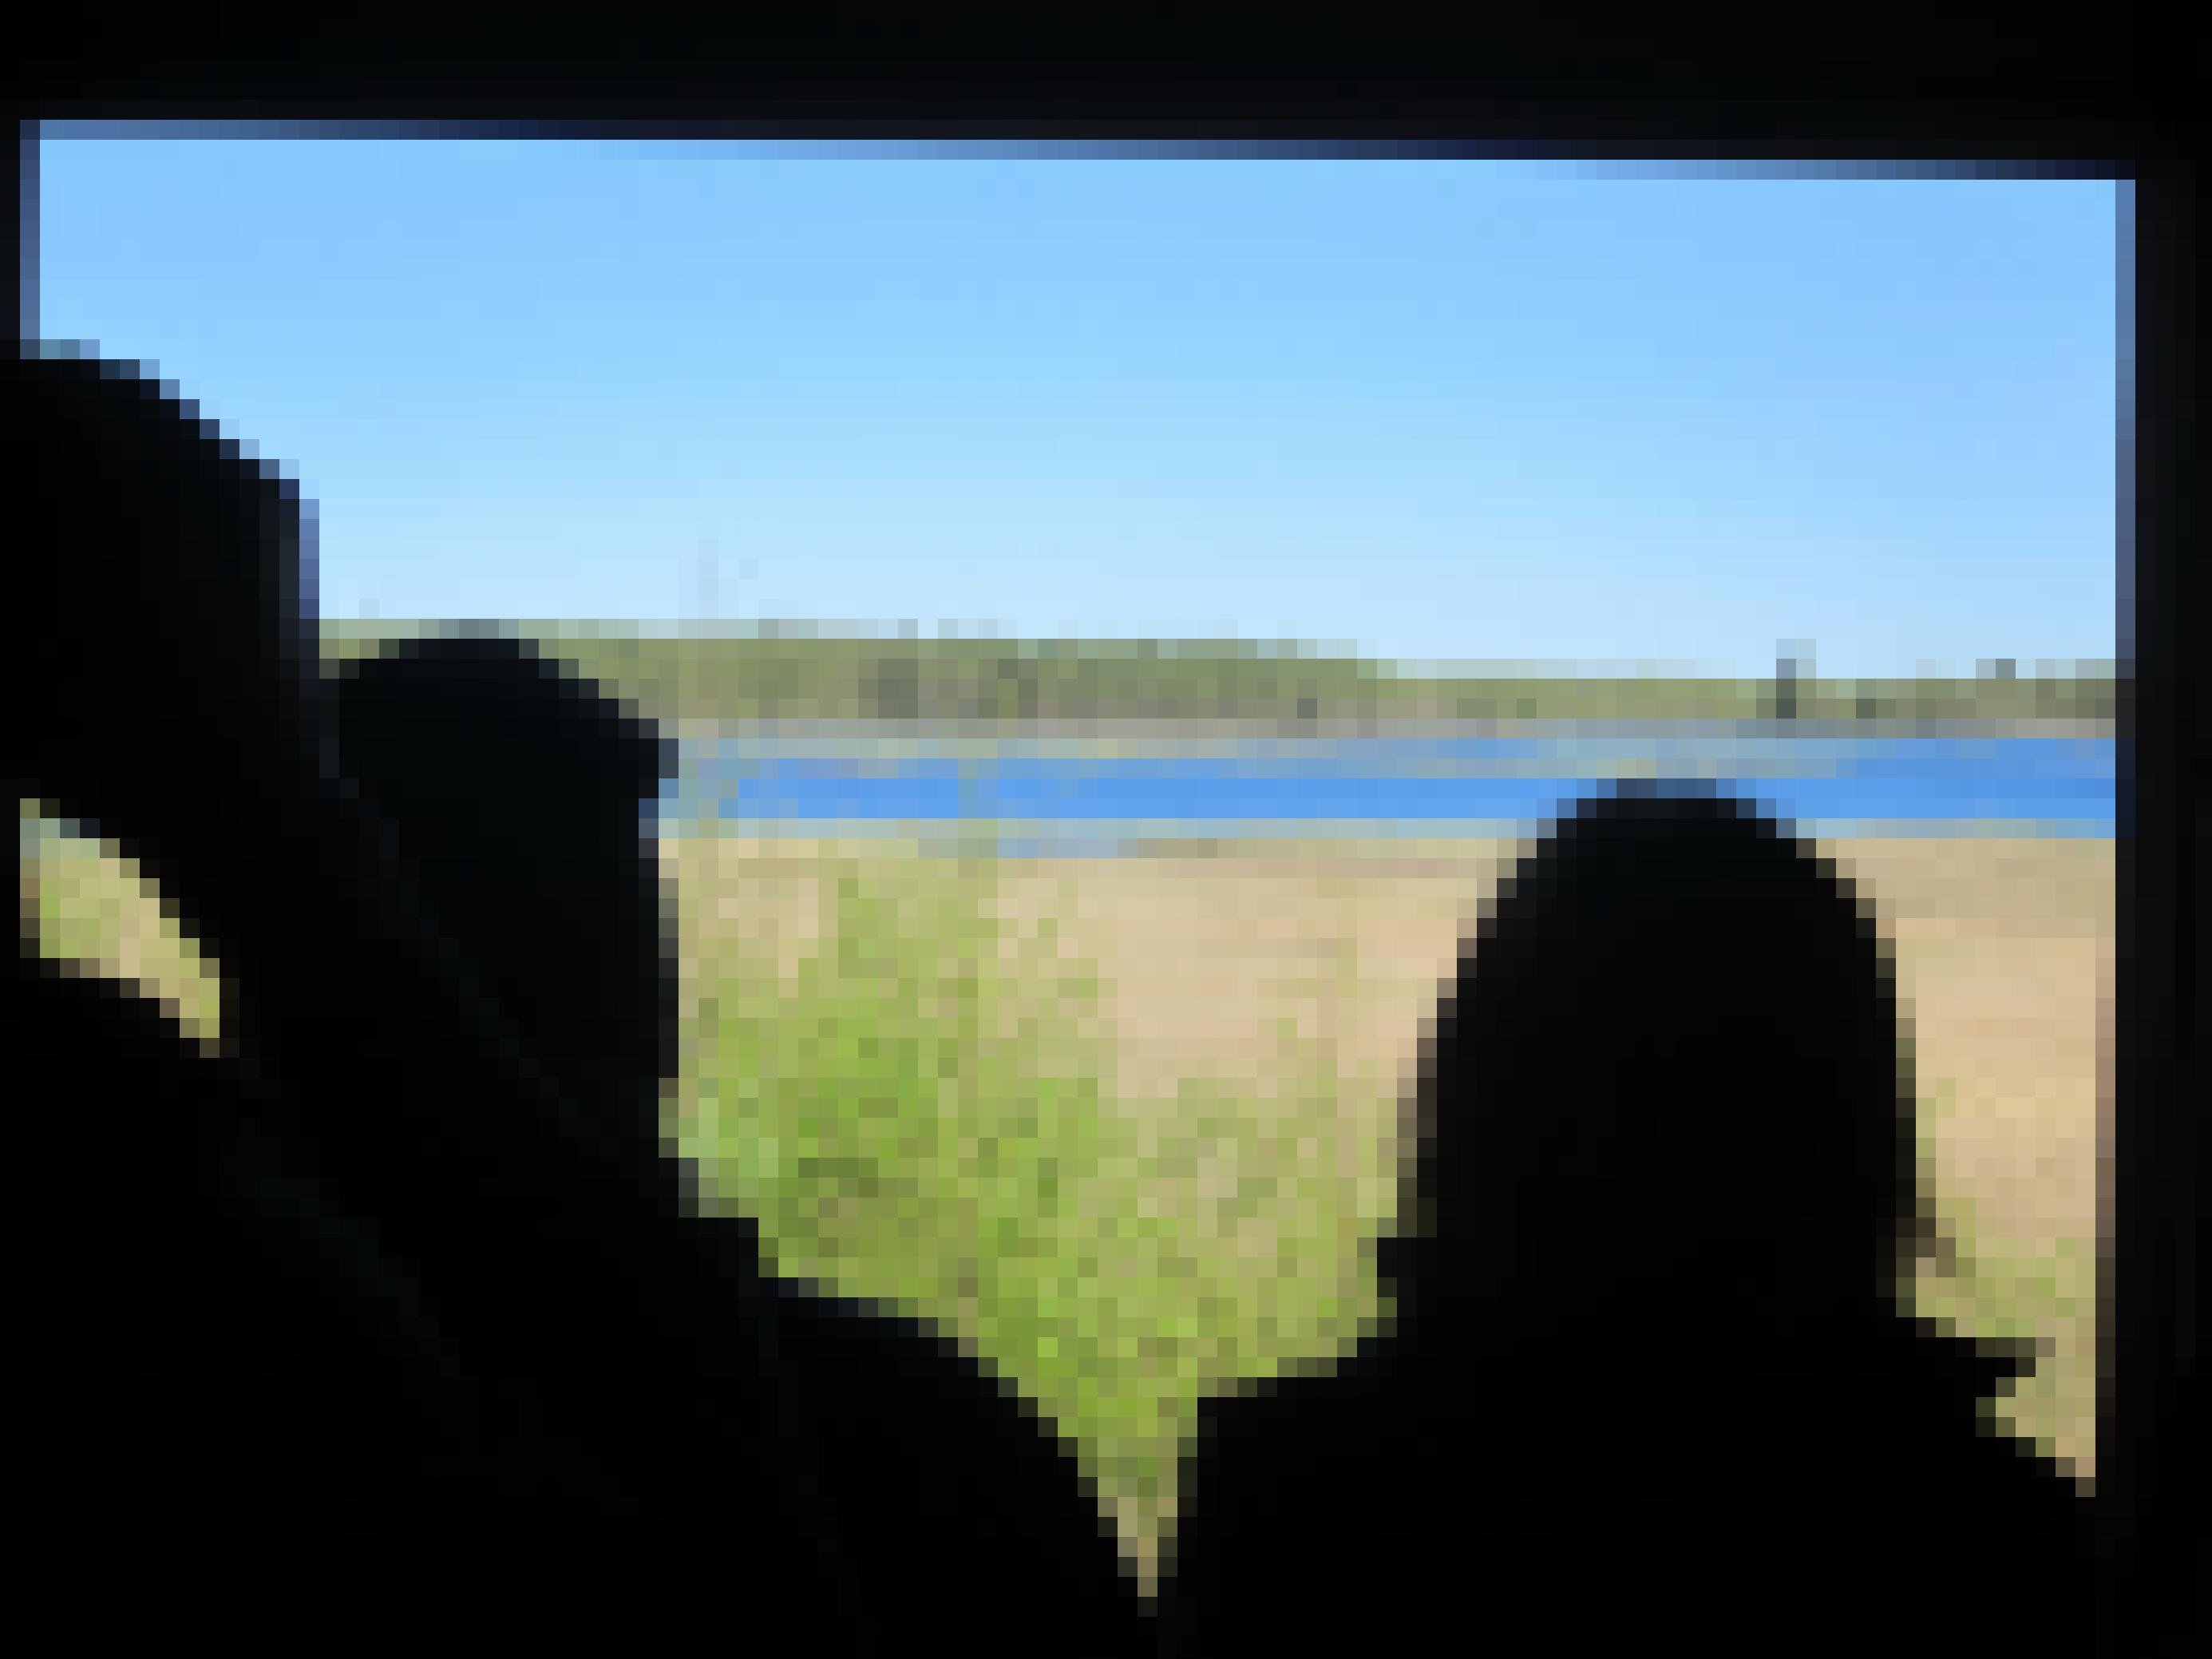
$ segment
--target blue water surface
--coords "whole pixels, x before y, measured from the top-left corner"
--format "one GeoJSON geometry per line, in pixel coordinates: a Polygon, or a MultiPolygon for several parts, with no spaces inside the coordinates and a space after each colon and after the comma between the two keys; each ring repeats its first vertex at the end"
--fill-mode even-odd
{"type": "Polygon", "coordinates": [[[1739,793],[1808,834],[1930,833],[1949,826],[2051,835],[2111,836],[2116,811],[2115,744],[2110,738],[1804,738],[1689,732],[1647,737],[1612,732],[1600,736],[1307,739],[1192,754],[1125,758],[1048,753],[1017,744],[983,757],[930,752],[909,743],[895,759],[866,750],[809,753],[788,742],[693,744],[661,805],[662,817],[768,834],[973,824],[1027,826],[1049,842],[1077,830],[1236,836],[1323,832],[1370,835],[1516,835],[1626,779],[1674,778],[1739,793]]]}

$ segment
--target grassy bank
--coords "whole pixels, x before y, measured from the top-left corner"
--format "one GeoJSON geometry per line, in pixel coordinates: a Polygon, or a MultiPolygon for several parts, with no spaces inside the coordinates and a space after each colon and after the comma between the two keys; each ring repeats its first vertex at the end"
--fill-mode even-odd
{"type": "MultiPolygon", "coordinates": [[[[696,1017],[677,1109],[682,1143],[715,1192],[762,1219],[784,1271],[945,1322],[1039,1403],[1077,1449],[1134,1557],[1146,1567],[1172,1506],[1174,1464],[1203,1389],[1336,1352],[1378,1308],[1358,1249],[1386,1213],[1387,1157],[1372,1111],[1352,1106],[1328,1041],[1284,1030],[1267,1080],[1182,1078],[1173,1111],[1132,1112],[1116,1095],[1114,1056],[1097,1033],[1096,971],[1068,957],[1050,921],[1031,935],[994,913],[991,865],[878,852],[846,860],[830,872],[818,935],[797,952],[709,927],[686,943],[696,1017]]],[[[714,890],[709,847],[678,864],[700,891],[714,890]]]]}
{"type": "MultiPolygon", "coordinates": [[[[1137,1562],[1146,1567],[1173,1511],[1175,1460],[1203,1390],[1337,1351],[1380,1310],[1362,1247],[1389,1218],[1398,1071],[1333,1015],[1386,965],[1353,948],[1318,952],[1297,1000],[1255,1006],[1250,1030],[1273,1035],[1175,1059],[1170,1085],[1137,1080],[1106,993],[1169,963],[1155,936],[1134,968],[1086,936],[1084,891],[1122,893],[1080,865],[1025,875],[1021,903],[1009,868],[987,858],[929,857],[890,847],[798,849],[781,854],[704,839],[665,848],[681,917],[687,1048],[668,1103],[672,1133],[700,1167],[709,1200],[758,1216],[781,1270],[920,1312],[957,1331],[1041,1406],[1076,1448],[1137,1562]]],[[[1936,1155],[1990,1091],[1941,1073],[1925,1079],[1923,1132],[1960,1263],[1919,1285],[1920,1306],[1980,1332],[2045,1338],[2050,1358],[2007,1416],[2052,1449],[2086,1455],[2095,1373],[2091,1261],[2082,1231],[2028,1244],[1978,1153],[1936,1155]]],[[[25,899],[46,951],[158,989],[189,1027],[211,1031],[221,1017],[213,975],[134,874],[94,846],[50,837],[25,842],[25,899]]],[[[1366,904],[1322,869],[1268,878],[1304,882],[1315,906],[1366,904]]],[[[1168,923],[1191,927],[1190,886],[1167,886],[1168,923]]],[[[2045,1155],[2026,1116],[2014,1133],[2024,1158],[2045,1155]]],[[[1425,995],[1419,961],[1395,1022],[1425,995]]],[[[1210,889],[1237,879],[1224,860],[1200,877],[1210,889]]]]}

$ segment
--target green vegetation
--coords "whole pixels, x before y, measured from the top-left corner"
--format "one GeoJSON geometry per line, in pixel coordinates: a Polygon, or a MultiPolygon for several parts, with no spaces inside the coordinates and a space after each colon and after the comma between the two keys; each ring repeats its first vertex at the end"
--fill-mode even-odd
{"type": "Polygon", "coordinates": [[[789,977],[765,961],[744,965],[726,950],[702,970],[696,1054],[678,1097],[677,1137],[713,1196],[759,1218],[782,1271],[936,1321],[1000,1368],[1066,1435],[1146,1571],[1172,1509],[1174,1468],[1203,1391],[1339,1350],[1377,1310],[1358,1246],[1382,1219],[1386,1147],[1358,1139],[1379,1118],[1372,1102],[1351,1103],[1324,1045],[1286,1054],[1283,1089],[1264,1106],[1212,1079],[1190,1079],[1173,1111],[1139,1115],[1117,1109],[1109,1056],[1073,1036],[1096,1011],[1096,980],[1061,961],[1049,927],[1036,941],[1011,940],[989,917],[989,864],[892,856],[851,861],[838,883],[835,933],[789,977]]]}
{"type": "MultiPolygon", "coordinates": [[[[2096,1351],[2096,1259],[2094,1240],[2059,1237],[2030,1255],[2014,1241],[1992,1239],[1983,1231],[1972,1196],[1961,1191],[1937,1192],[1937,1220],[1954,1260],[1944,1268],[1925,1267],[1915,1283],[1915,1307],[1923,1316],[1982,1339],[2033,1344],[2039,1357],[2036,1370],[1996,1405],[1998,1418],[2047,1453],[2069,1460],[2086,1458],[2093,1444],[2098,1361],[2096,1351]]],[[[1924,1086],[1917,1116],[1923,1164],[1932,1157],[1934,1127],[1956,1109],[1956,1087],[1953,1080],[1941,1078],[1924,1086]]]]}
{"type": "MultiPolygon", "coordinates": [[[[2118,689],[2109,664],[2077,673],[1947,679],[1777,680],[1425,674],[1382,661],[1287,653],[1243,641],[1105,641],[840,638],[767,628],[744,634],[652,635],[629,626],[515,623],[501,625],[538,641],[656,718],[678,721],[787,720],[979,722],[1195,720],[1280,722],[1358,720],[1645,719],[2000,721],[2053,720],[2109,722],[2117,717],[2118,689]]],[[[432,624],[325,624],[325,659],[332,664],[432,624]]]]}
{"type": "MultiPolygon", "coordinates": [[[[1146,1572],[1173,1512],[1175,1467],[1202,1392],[1340,1352],[1382,1308],[1364,1243],[1389,1223],[1394,1193],[1389,1081],[1349,1073],[1324,1041],[1285,1040],[1273,1074],[1188,1080],[1173,1108],[1136,1108],[1115,1095],[1112,1055],[1091,1037],[1098,985],[1069,961],[1050,921],[1024,940],[994,916],[994,863],[872,851],[837,868],[834,915],[795,969],[762,953],[678,879],[690,998],[689,1054],[670,1098],[672,1137],[700,1169],[706,1201],[756,1215],[780,1269],[932,1318],[1003,1370],[1068,1437],[1146,1572]]],[[[2002,1414],[2052,1450],[2086,1451],[2094,1419],[2094,1281],[2087,1245],[2066,1240],[2049,1259],[2021,1260],[1977,1236],[1965,1195],[1945,1193],[1940,1206],[1960,1265],[1919,1281],[1918,1306],[1978,1334],[2044,1338],[2050,1357],[2002,1414]]],[[[45,952],[158,991],[188,1026],[211,1036],[219,1017],[215,969],[183,939],[149,886],[104,848],[58,836],[24,809],[24,919],[45,952]]],[[[1923,1128],[1948,1110],[1953,1091],[1935,1080],[1923,1128]]]]}
{"type": "Polygon", "coordinates": [[[19,915],[27,934],[38,941],[44,957],[75,965],[93,976],[138,985],[148,994],[166,999],[179,1026],[204,1043],[215,1042],[220,1025],[222,988],[215,969],[136,866],[101,842],[69,834],[19,802],[19,915]]]}

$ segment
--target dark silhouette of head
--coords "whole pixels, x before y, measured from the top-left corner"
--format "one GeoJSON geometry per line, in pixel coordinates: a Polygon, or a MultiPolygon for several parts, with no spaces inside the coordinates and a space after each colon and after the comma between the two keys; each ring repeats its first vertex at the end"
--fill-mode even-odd
{"type": "Polygon", "coordinates": [[[1732,1360],[1755,1335],[1761,1356],[1795,1370],[1896,1318],[1899,1277],[1929,1228],[1917,1172],[1909,1034],[1900,1028],[1893,970],[1869,909],[1814,850],[1739,799],[1691,784],[1625,787],[1580,804],[1508,877],[1463,960],[1425,1058],[1416,1103],[1419,1147],[1399,1237],[1384,1244],[1385,1279],[1408,1329],[1477,1321],[1542,1339],[1553,1356],[1678,1349],[1732,1360]]]}
{"type": "Polygon", "coordinates": [[[652,723],[527,641],[483,629],[459,629],[407,641],[343,667],[333,684],[334,723],[342,763],[376,813],[394,829],[434,910],[490,986],[534,1056],[567,1094],[625,1134],[656,1133],[659,1085],[672,1074],[676,1050],[674,982],[659,872],[646,818],[672,764],[672,747],[652,723]]]}
{"type": "Polygon", "coordinates": [[[1203,1405],[1164,1620],[1173,1654],[1401,1652],[1556,1624],[1574,1650],[1628,1650],[1662,1629],[1702,1653],[1765,1653],[1808,1613],[1842,1645],[1938,1651],[2009,1620],[1989,1641],[2081,1646],[2076,1524],[2064,1486],[1994,1438],[1984,1402],[2022,1363],[1905,1316],[1900,1273],[1928,1231],[1917,1164],[1909,1047],[1889,963],[1866,907],[1810,848],[1747,805],[1692,784],[1626,787],[1581,803],[1522,858],[1468,944],[1425,1054],[1413,1101],[1418,1132],[1397,1233],[1377,1254],[1395,1316],[1329,1371],[1203,1405]],[[1942,1552],[1951,1574],[1897,1576],[1916,1541],[1942,1552]],[[2021,1597],[2020,1561],[2054,1583],[2021,1597]]]}
{"type": "MultiPolygon", "coordinates": [[[[388,1652],[434,1631],[488,1650],[872,1651],[872,1611],[821,1498],[812,1429],[732,1248],[710,1249],[574,1121],[572,1105],[645,1105],[672,1051],[657,888],[640,813],[666,757],[651,732],[509,641],[428,641],[325,682],[314,640],[311,544],[299,495],[141,368],[52,354],[26,341],[15,362],[20,612],[36,622],[10,658],[10,761],[21,797],[98,830],[160,884],[165,905],[222,966],[223,1054],[190,1051],[156,1006],[18,957],[9,1029],[31,1076],[61,1079],[41,1166],[64,1170],[89,1122],[119,1143],[94,1178],[94,1225],[72,1244],[74,1310],[52,1310],[38,1415],[74,1448],[64,1479],[35,1494],[63,1540],[111,1536],[144,1593],[106,1616],[127,1642],[206,1627],[239,1653],[291,1651],[306,1629],[333,1652],[388,1652]],[[343,696],[352,765],[341,766],[333,693],[343,696]]],[[[82,1599],[62,1544],[58,1605],[82,1599]]]]}
{"type": "MultiPolygon", "coordinates": [[[[271,818],[271,799],[314,785],[314,515],[294,482],[245,451],[145,365],[103,360],[56,342],[21,340],[10,367],[10,504],[16,555],[9,563],[11,613],[25,623],[7,655],[10,767],[20,799],[36,799],[47,815],[94,830],[162,880],[197,935],[227,967],[243,967],[232,946],[233,920],[191,881],[201,842],[271,818]]],[[[264,856],[280,864],[286,849],[272,845],[264,856]]]]}
{"type": "MultiPolygon", "coordinates": [[[[436,912],[553,1079],[586,1110],[601,1100],[657,1105],[635,1085],[666,1078],[673,1050],[672,970],[663,952],[657,866],[641,835],[641,809],[664,776],[670,750],[643,722],[519,641],[447,636],[406,645],[342,677],[335,702],[344,769],[415,863],[436,912]]],[[[1074,1459],[982,1365],[923,1322],[774,1279],[760,1271],[750,1218],[714,1213],[682,1228],[738,1268],[722,1289],[771,1324],[777,1371],[801,1403],[796,1419],[813,1425],[819,1488],[874,1616],[908,1643],[955,1640],[980,1651],[1027,1651],[1040,1637],[1056,1651],[1124,1653],[1134,1649],[1139,1611],[1074,1459]]],[[[633,1471],[584,1489],[586,1512],[643,1484],[633,1471]]],[[[662,1191],[691,1196],[689,1167],[663,1158],[655,1170],[662,1191]]],[[[702,1326],[727,1314],[702,1296],[688,1310],[702,1326]]],[[[635,1440],[615,1439],[611,1467],[635,1454],[635,1440]]],[[[634,1547],[617,1581],[641,1582],[634,1547]]],[[[709,1537],[718,1518],[702,1512],[695,1524],[709,1537]]]]}

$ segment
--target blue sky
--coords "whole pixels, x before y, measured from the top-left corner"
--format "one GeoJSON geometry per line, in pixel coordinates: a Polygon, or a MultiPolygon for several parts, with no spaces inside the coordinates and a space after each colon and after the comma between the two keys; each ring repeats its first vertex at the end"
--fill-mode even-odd
{"type": "Polygon", "coordinates": [[[315,498],[325,616],[814,621],[919,631],[1290,641],[1409,660],[1763,672],[1783,640],[1811,639],[1821,673],[1878,674],[2115,655],[2117,194],[2112,182],[1599,173],[1554,164],[1185,157],[852,147],[49,135],[40,150],[40,334],[146,362],[315,498]]]}

